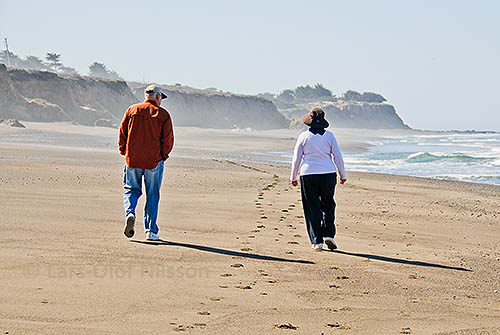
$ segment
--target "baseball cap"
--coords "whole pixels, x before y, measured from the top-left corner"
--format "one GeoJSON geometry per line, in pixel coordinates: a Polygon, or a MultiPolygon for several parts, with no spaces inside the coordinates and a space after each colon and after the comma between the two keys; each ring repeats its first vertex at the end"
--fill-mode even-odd
{"type": "Polygon", "coordinates": [[[164,92],[163,94],[161,87],[157,85],[153,84],[151,84],[145,88],[145,93],[157,93],[161,94],[161,98],[166,100],[167,96],[164,92]]]}

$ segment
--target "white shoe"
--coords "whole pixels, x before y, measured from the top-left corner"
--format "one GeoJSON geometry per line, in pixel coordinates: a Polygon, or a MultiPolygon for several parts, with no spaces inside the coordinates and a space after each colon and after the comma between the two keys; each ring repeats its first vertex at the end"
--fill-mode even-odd
{"type": "Polygon", "coordinates": [[[133,213],[129,213],[126,217],[125,221],[124,232],[125,236],[129,238],[133,237],[135,232],[135,223],[136,219],[134,214],[133,213]]]}
{"type": "Polygon", "coordinates": [[[146,240],[151,241],[157,241],[161,238],[159,238],[159,234],[151,232],[147,232],[146,235],[146,240]]]}
{"type": "Polygon", "coordinates": [[[328,248],[328,249],[333,250],[337,249],[337,247],[336,243],[332,237],[325,237],[324,240],[325,243],[328,248]]]}
{"type": "Polygon", "coordinates": [[[315,251],[322,251],[323,247],[324,246],[320,243],[321,244],[312,244],[312,249],[315,251]]]}

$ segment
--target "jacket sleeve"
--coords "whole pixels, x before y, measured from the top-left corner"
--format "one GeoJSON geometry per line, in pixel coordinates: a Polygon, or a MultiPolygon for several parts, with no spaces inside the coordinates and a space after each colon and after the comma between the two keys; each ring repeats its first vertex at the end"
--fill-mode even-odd
{"type": "Polygon", "coordinates": [[[299,136],[295,145],[291,171],[290,180],[292,182],[297,180],[298,179],[299,171],[303,158],[303,136],[299,136]]]}
{"type": "Polygon", "coordinates": [[[169,116],[165,122],[163,123],[161,135],[161,155],[163,160],[166,160],[169,156],[169,155],[173,148],[174,142],[174,135],[172,121],[170,115],[169,116]]]}
{"type": "Polygon", "coordinates": [[[126,150],[126,146],[128,135],[128,129],[130,118],[129,114],[129,110],[127,110],[122,121],[119,132],[119,141],[118,145],[119,147],[119,151],[121,155],[125,155],[126,150]]]}

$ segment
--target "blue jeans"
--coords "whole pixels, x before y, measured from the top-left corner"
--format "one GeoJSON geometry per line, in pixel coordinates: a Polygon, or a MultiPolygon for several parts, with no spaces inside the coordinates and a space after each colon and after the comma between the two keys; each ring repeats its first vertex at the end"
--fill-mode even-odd
{"type": "Polygon", "coordinates": [[[162,181],[164,165],[164,161],[160,161],[155,169],[148,169],[132,168],[125,165],[124,172],[124,189],[125,187],[124,202],[125,216],[131,213],[135,215],[135,211],[139,197],[142,195],[142,179],[144,178],[145,189],[146,193],[146,202],[144,212],[144,227],[146,232],[158,233],[159,229],[156,223],[158,214],[158,208],[160,196],[160,189],[162,181]]]}

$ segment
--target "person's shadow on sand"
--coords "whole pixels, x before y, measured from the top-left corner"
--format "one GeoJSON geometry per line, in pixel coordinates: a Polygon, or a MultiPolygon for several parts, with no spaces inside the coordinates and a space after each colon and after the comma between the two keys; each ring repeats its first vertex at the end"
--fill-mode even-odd
{"type": "MultiPolygon", "coordinates": [[[[271,256],[262,255],[251,253],[242,252],[212,247],[178,242],[160,240],[158,241],[149,241],[131,240],[131,242],[156,246],[176,246],[199,250],[202,251],[216,253],[225,255],[236,256],[253,259],[271,261],[285,262],[307,264],[315,264],[314,262],[306,260],[297,260],[271,256]]],[[[356,253],[338,250],[334,250],[330,252],[351,256],[381,261],[401,264],[419,266],[431,267],[443,269],[462,271],[473,271],[462,267],[457,267],[439,264],[420,261],[415,261],[398,258],[362,253],[356,253]]]]}
{"type": "Polygon", "coordinates": [[[278,257],[262,255],[252,253],[242,252],[224,249],[206,246],[191,244],[169,241],[162,240],[156,241],[150,241],[130,240],[131,242],[150,245],[157,246],[173,246],[184,247],[198,250],[208,252],[216,253],[225,255],[236,256],[253,259],[269,261],[286,262],[292,263],[311,264],[315,264],[314,262],[306,260],[302,260],[290,259],[278,257]]]}
{"type": "Polygon", "coordinates": [[[420,266],[431,267],[444,269],[462,271],[473,271],[470,269],[463,268],[461,267],[457,267],[439,264],[420,261],[415,261],[403,259],[384,256],[362,253],[356,253],[338,250],[332,250],[332,252],[345,255],[365,258],[369,259],[374,260],[389,262],[402,264],[420,266]]]}

